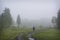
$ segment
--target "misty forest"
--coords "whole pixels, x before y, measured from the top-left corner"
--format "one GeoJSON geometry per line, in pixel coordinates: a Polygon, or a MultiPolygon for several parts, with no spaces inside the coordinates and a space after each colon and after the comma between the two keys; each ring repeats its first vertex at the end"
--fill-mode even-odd
{"type": "Polygon", "coordinates": [[[0,40],[60,40],[60,1],[58,0],[1,0],[0,3],[0,40]]]}

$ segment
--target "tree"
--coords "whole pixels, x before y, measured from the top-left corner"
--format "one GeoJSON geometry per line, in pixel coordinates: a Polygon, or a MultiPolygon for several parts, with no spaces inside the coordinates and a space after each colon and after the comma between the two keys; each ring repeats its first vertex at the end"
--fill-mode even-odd
{"type": "Polygon", "coordinates": [[[60,29],[60,9],[59,9],[57,17],[57,28],[60,29]]]}
{"type": "Polygon", "coordinates": [[[0,31],[2,31],[3,25],[2,26],[3,20],[2,22],[3,16],[3,14],[1,14],[0,17],[0,31]]]}
{"type": "Polygon", "coordinates": [[[2,29],[5,28],[9,27],[12,23],[12,18],[10,13],[10,9],[9,8],[5,8],[5,9],[1,15],[0,16],[0,30],[4,30],[2,29]]]}
{"type": "Polygon", "coordinates": [[[17,22],[18,28],[20,26],[21,22],[20,15],[19,14],[17,18],[17,22]]]}
{"type": "Polygon", "coordinates": [[[54,15],[52,18],[52,22],[55,28],[57,25],[56,26],[57,23],[57,19],[54,15]]]}
{"type": "Polygon", "coordinates": [[[4,16],[3,21],[4,22],[3,25],[6,26],[10,26],[12,23],[12,19],[9,8],[5,8],[3,15],[4,16]]]}

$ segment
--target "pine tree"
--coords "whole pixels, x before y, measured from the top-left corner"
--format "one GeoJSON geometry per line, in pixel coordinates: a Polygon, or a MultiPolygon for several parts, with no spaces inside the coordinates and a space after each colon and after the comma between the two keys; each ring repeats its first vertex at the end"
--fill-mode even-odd
{"type": "Polygon", "coordinates": [[[20,15],[19,14],[17,18],[17,22],[18,28],[20,26],[21,22],[20,15]]]}
{"type": "Polygon", "coordinates": [[[60,9],[59,9],[57,17],[57,28],[60,29],[60,9]]]}
{"type": "Polygon", "coordinates": [[[9,8],[5,8],[4,13],[4,19],[3,17],[4,26],[10,26],[12,23],[12,19],[9,8]]]}
{"type": "Polygon", "coordinates": [[[8,26],[9,28],[12,23],[12,19],[9,8],[5,8],[5,9],[1,15],[0,13],[0,37],[4,28],[5,30],[8,26]]]}
{"type": "Polygon", "coordinates": [[[0,28],[4,28],[9,27],[12,23],[12,19],[9,8],[5,8],[5,9],[1,15],[0,16],[0,28]]]}
{"type": "Polygon", "coordinates": [[[54,15],[54,17],[52,17],[52,22],[54,27],[57,27],[56,23],[57,25],[57,19],[54,15]]]}

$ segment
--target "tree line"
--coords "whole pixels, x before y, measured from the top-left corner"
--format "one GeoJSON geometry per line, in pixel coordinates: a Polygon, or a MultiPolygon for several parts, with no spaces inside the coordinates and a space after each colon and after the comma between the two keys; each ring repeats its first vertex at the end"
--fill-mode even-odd
{"type": "Polygon", "coordinates": [[[59,8],[57,15],[57,17],[54,16],[52,19],[52,23],[56,25],[53,26],[60,30],[60,10],[59,8]]]}
{"type": "MultiPolygon", "coordinates": [[[[14,20],[13,19],[11,15],[10,10],[9,8],[6,8],[2,11],[4,12],[0,14],[0,34],[3,30],[4,29],[5,29],[11,26],[12,25],[14,20]]],[[[19,26],[21,22],[20,15],[18,15],[17,20],[17,25],[19,26]]]]}
{"type": "MultiPolygon", "coordinates": [[[[0,34],[4,28],[6,28],[10,27],[13,23],[14,20],[13,19],[11,15],[10,10],[9,8],[6,8],[2,11],[4,12],[0,14],[0,34]]],[[[52,18],[52,23],[55,23],[58,30],[59,28],[60,30],[60,9],[59,9],[57,14],[57,18],[55,17],[52,18]]],[[[17,23],[18,27],[19,27],[21,23],[21,19],[19,14],[17,17],[17,23]]]]}

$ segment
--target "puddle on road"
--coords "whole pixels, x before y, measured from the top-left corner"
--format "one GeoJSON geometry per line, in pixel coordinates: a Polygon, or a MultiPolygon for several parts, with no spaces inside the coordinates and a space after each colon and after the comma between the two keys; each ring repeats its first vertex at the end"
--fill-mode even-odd
{"type": "Polygon", "coordinates": [[[30,40],[34,40],[34,38],[27,38],[30,40]]]}

